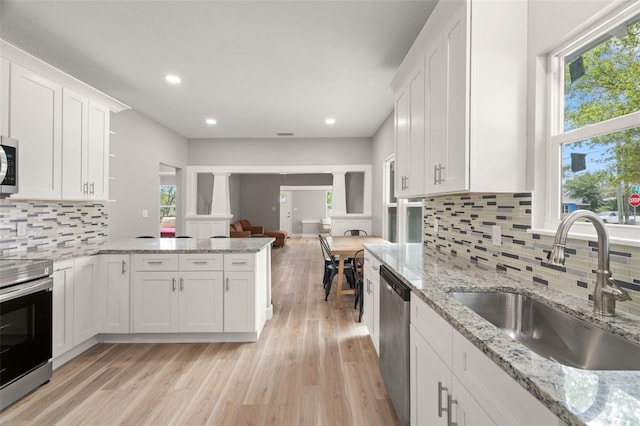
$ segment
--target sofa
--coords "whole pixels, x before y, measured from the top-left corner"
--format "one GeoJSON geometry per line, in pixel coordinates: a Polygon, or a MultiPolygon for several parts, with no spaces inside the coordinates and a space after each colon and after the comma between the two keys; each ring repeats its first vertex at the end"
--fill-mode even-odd
{"type": "Polygon", "coordinates": [[[264,236],[274,238],[273,247],[283,247],[288,236],[287,231],[277,230],[264,231],[264,227],[251,225],[248,220],[241,220],[230,225],[230,237],[235,238],[242,238],[264,236]]]}

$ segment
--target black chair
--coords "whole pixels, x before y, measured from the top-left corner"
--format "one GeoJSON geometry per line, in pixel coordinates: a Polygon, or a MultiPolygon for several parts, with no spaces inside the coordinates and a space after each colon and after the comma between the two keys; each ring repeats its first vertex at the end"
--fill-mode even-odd
{"type": "Polygon", "coordinates": [[[353,230],[349,230],[345,231],[344,236],[366,236],[368,235],[366,231],[362,230],[352,229],[353,230]]]}
{"type": "Polygon", "coordinates": [[[359,311],[358,322],[360,322],[363,314],[364,296],[363,290],[364,272],[364,250],[360,250],[355,253],[353,258],[351,258],[353,271],[354,272],[356,291],[356,296],[354,305],[354,309],[358,307],[359,302],[359,311]]]}
{"type": "Polygon", "coordinates": [[[155,238],[157,237],[152,236],[145,235],[141,236],[134,237],[136,238],[145,238],[150,239],[155,238]]]}
{"type": "Polygon", "coordinates": [[[174,237],[178,239],[187,238],[193,238],[190,236],[186,236],[183,235],[179,236],[174,237]]]}
{"type": "MultiPolygon", "coordinates": [[[[325,262],[325,268],[323,281],[325,292],[325,301],[327,301],[331,288],[332,282],[339,270],[338,260],[334,257],[331,254],[330,248],[327,242],[321,234],[319,237],[321,248],[325,262]]],[[[343,272],[351,288],[355,287],[355,278],[352,264],[344,262],[343,272]]]]}

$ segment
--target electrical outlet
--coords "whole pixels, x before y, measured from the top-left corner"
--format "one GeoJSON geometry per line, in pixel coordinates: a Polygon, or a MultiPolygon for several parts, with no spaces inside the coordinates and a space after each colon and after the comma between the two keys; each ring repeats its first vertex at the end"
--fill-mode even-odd
{"type": "Polygon", "coordinates": [[[142,216],[143,218],[147,218],[148,216],[148,211],[147,209],[143,209],[142,212],[142,216]]]}
{"type": "Polygon", "coordinates": [[[27,236],[27,222],[23,222],[17,222],[17,236],[19,237],[23,237],[27,236]]]}
{"type": "Polygon", "coordinates": [[[498,246],[502,245],[501,244],[501,227],[498,225],[493,225],[492,228],[492,244],[498,246]]]}
{"type": "Polygon", "coordinates": [[[436,218],[434,218],[434,232],[437,236],[438,232],[438,219],[436,218]]]}

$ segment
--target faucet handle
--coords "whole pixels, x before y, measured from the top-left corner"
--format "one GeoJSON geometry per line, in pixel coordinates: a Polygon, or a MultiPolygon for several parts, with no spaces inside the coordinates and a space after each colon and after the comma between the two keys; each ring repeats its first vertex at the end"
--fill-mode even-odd
{"type": "Polygon", "coordinates": [[[619,301],[628,301],[632,300],[632,299],[628,292],[622,288],[614,278],[608,278],[608,285],[604,287],[602,291],[607,294],[611,296],[615,299],[619,301]]]}

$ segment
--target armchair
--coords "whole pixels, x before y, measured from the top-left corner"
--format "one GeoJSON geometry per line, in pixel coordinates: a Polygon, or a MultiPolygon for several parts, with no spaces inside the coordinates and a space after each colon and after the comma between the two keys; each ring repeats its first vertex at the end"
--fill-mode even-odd
{"type": "Polygon", "coordinates": [[[242,226],[239,222],[230,225],[230,237],[233,238],[247,238],[251,236],[251,232],[248,230],[244,230],[242,226]]]}

